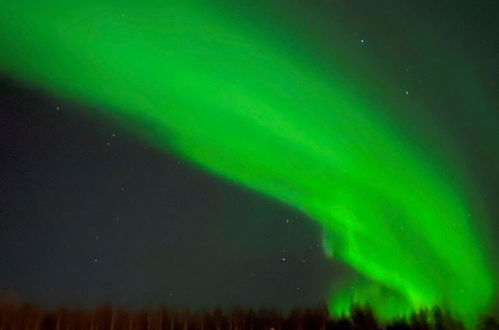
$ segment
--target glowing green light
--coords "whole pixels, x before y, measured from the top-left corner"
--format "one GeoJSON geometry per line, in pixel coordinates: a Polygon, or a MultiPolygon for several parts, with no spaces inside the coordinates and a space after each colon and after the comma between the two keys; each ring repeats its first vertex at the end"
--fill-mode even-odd
{"type": "Polygon", "coordinates": [[[305,56],[272,45],[278,40],[247,24],[238,23],[228,13],[208,4],[202,5],[194,1],[73,1],[54,4],[23,0],[5,0],[0,5],[0,69],[10,76],[33,83],[53,92],[94,106],[105,116],[119,121],[122,125],[160,148],[168,148],[210,172],[292,205],[308,214],[324,227],[326,251],[350,265],[362,275],[361,279],[332,292],[331,309],[336,313],[343,313],[354,303],[369,303],[382,318],[404,315],[416,309],[441,305],[470,323],[490,305],[494,292],[493,276],[472,226],[473,213],[459,181],[443,171],[439,162],[413,145],[405,134],[379,115],[383,109],[358,93],[354,85],[301,60],[305,56]]]}

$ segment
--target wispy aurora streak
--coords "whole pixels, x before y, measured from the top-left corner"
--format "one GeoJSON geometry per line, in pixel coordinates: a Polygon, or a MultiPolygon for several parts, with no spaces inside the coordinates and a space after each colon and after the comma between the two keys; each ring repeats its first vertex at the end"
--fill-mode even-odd
{"type": "Polygon", "coordinates": [[[356,86],[303,60],[304,54],[293,53],[272,36],[212,5],[188,1],[80,1],[48,3],[24,0],[7,0],[0,3],[0,69],[16,79],[28,81],[60,95],[96,106],[104,116],[114,119],[149,142],[178,154],[210,172],[294,206],[320,223],[325,233],[324,246],[327,252],[347,263],[362,275],[362,281],[333,292],[329,305],[336,314],[345,311],[354,303],[370,303],[380,317],[399,316],[424,307],[443,306],[470,323],[488,307],[494,293],[494,285],[486,256],[472,227],[471,206],[457,179],[443,171],[440,160],[423,152],[391,122],[382,118],[380,107],[356,91],[356,86]]]}

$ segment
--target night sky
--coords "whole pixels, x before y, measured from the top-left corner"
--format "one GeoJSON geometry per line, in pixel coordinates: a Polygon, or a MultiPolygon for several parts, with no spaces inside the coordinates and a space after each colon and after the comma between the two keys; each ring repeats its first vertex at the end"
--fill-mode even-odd
{"type": "Polygon", "coordinates": [[[346,267],[328,261],[321,249],[319,227],[303,215],[281,204],[207,175],[168,154],[144,146],[133,138],[122,134],[119,127],[103,124],[78,115],[78,106],[5,82],[1,84],[2,161],[1,204],[2,215],[0,281],[1,292],[8,297],[17,297],[53,306],[61,304],[88,306],[109,302],[132,307],[163,304],[196,308],[218,306],[274,306],[287,309],[295,305],[313,305],[324,302],[331,278],[346,267]]]}
{"type": "MultiPolygon", "coordinates": [[[[105,301],[129,307],[165,304],[197,308],[218,306],[271,306],[287,310],[294,306],[309,306],[326,303],[339,282],[357,276],[350,266],[383,282],[387,280],[365,270],[365,263],[346,254],[333,259],[323,238],[323,229],[335,222],[311,220],[323,214],[288,191],[275,188],[264,179],[309,188],[306,178],[302,181],[275,166],[262,167],[248,159],[248,166],[269,171],[255,180],[254,172],[241,174],[241,169],[185,144],[193,136],[203,142],[213,136],[214,153],[224,149],[221,159],[239,157],[254,146],[265,146],[265,137],[251,136],[240,143],[237,125],[222,126],[207,114],[206,131],[190,125],[190,117],[154,117],[152,125],[148,110],[164,106],[153,86],[164,83],[170,88],[168,79],[135,63],[138,59],[164,64],[151,55],[112,58],[118,73],[100,72],[97,62],[106,67],[106,49],[92,45],[76,55],[58,50],[57,22],[44,33],[30,32],[28,23],[11,21],[0,30],[17,33],[16,25],[25,26],[25,35],[10,37],[9,32],[0,35],[0,46],[9,51],[0,55],[0,212],[0,295],[25,299],[46,305],[94,306],[105,301]],[[224,147],[233,136],[238,153],[224,147]],[[50,59],[60,56],[61,65],[50,59]]],[[[395,159],[407,170],[424,168],[439,174],[428,190],[444,203],[448,186],[466,196],[474,212],[469,214],[473,234],[495,278],[499,268],[497,236],[499,232],[499,54],[497,4],[493,1],[307,1],[275,1],[264,3],[219,1],[220,16],[256,40],[249,49],[265,52],[268,40],[289,62],[278,59],[271,65],[249,62],[259,81],[241,68],[241,78],[221,79],[226,84],[254,88],[249,108],[263,99],[300,123],[302,114],[291,106],[308,102],[310,95],[318,117],[330,115],[321,100],[322,76],[346,88],[339,95],[361,99],[352,109],[369,119],[371,115],[362,105],[381,109],[369,123],[387,134],[380,137],[356,130],[358,116],[344,117],[353,132],[339,130],[331,147],[340,149],[344,140],[371,150],[375,158],[392,160],[384,151],[397,150],[398,143],[406,146],[395,159]],[[283,79],[272,71],[300,62],[292,79],[283,79]],[[282,82],[283,98],[277,88],[267,95],[258,88],[267,81],[282,82]],[[305,94],[293,94],[295,77],[305,94]]],[[[219,80],[213,62],[230,74],[239,58],[226,49],[209,45],[195,50],[206,56],[207,69],[173,54],[184,70],[215,79],[198,80],[185,100],[184,89],[172,86],[173,105],[187,109],[215,104],[221,107],[237,103],[212,93],[219,80]]],[[[368,207],[359,213],[375,217],[377,209],[366,209],[379,201],[385,210],[392,193],[385,177],[379,177],[376,199],[363,190],[344,203],[349,207],[368,207]]],[[[303,116],[303,129],[324,146],[328,137],[314,120],[303,116]]],[[[129,1],[115,17],[103,15],[103,26],[135,15],[133,1],[129,1]]],[[[308,167],[312,163],[296,144],[290,144],[282,159],[300,158],[308,167]]],[[[376,177],[378,165],[359,161],[355,168],[368,173],[361,179],[376,177]]],[[[116,39],[144,23],[133,21],[117,26],[116,39]]],[[[416,266],[429,255],[431,267],[441,263],[430,251],[406,262],[416,266]]],[[[367,225],[371,240],[378,242],[394,233],[390,230],[375,231],[367,225]]],[[[414,217],[419,206],[408,206],[403,196],[398,207],[414,217]]],[[[140,32],[158,42],[153,22],[140,32]]],[[[495,293],[483,293],[485,305],[498,306],[495,293]]],[[[468,276],[467,266],[480,265],[480,261],[466,259],[463,251],[462,270],[468,276]]],[[[279,141],[269,141],[269,154],[282,149],[279,141]]],[[[414,180],[424,185],[429,175],[414,172],[414,180]]],[[[266,152],[254,153],[256,160],[274,161],[266,152]]],[[[325,162],[310,171],[320,176],[329,165],[325,162]]],[[[357,182],[346,174],[344,191],[357,182]]],[[[86,40],[86,32],[75,30],[76,39],[86,40]]],[[[459,257],[459,247],[449,259],[449,265],[459,257]]],[[[395,182],[396,193],[411,194],[411,188],[404,192],[395,182]]],[[[442,242],[452,237],[441,231],[442,242]]],[[[438,283],[423,292],[432,294],[438,283]]],[[[242,121],[240,132],[250,131],[242,121]]],[[[171,70],[169,62],[159,69],[171,70]]],[[[104,41],[115,40],[105,34],[104,41]]]]}

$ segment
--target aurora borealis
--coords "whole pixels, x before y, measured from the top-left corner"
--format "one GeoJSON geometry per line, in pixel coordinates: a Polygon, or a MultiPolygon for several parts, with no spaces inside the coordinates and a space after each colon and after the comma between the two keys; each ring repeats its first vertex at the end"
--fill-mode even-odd
{"type": "MultiPolygon", "coordinates": [[[[415,310],[441,306],[471,324],[492,306],[496,290],[494,263],[479,229],[492,220],[485,207],[476,201],[477,193],[451,135],[430,121],[432,104],[441,102],[430,93],[413,101],[414,88],[404,86],[389,64],[405,69],[403,64],[416,49],[418,61],[434,68],[439,86],[451,86],[459,104],[473,107],[475,122],[484,126],[483,133],[497,147],[497,131],[487,109],[494,105],[474,74],[465,69],[466,56],[455,55],[452,42],[445,46],[440,35],[407,29],[410,41],[403,41],[403,59],[389,49],[370,52],[372,39],[360,36],[351,42],[345,42],[343,32],[353,26],[355,22],[333,21],[318,9],[311,9],[303,2],[289,2],[284,10],[278,1],[251,6],[237,5],[228,2],[168,1],[83,1],[46,3],[8,0],[0,3],[0,70],[8,76],[60,96],[94,107],[98,118],[117,122],[148,144],[174,153],[205,171],[285,203],[303,212],[319,223],[324,233],[323,247],[326,254],[351,266],[360,276],[331,290],[330,309],[337,314],[346,313],[352,304],[370,304],[381,318],[389,318],[407,314],[415,310]],[[435,65],[432,58],[453,57],[445,65],[435,65]],[[307,20],[307,14],[314,17],[313,23],[307,20]]],[[[399,23],[388,21],[383,29],[388,30],[399,23]]]]}

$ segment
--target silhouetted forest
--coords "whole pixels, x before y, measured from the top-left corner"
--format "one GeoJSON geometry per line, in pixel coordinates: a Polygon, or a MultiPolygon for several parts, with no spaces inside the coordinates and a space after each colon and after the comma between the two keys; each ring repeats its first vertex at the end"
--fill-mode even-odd
{"type": "MultiPolygon", "coordinates": [[[[395,320],[388,324],[382,325],[378,322],[369,309],[355,308],[352,312],[351,317],[332,318],[325,307],[302,309],[298,308],[285,315],[274,309],[245,309],[236,307],[229,311],[225,311],[219,308],[207,311],[198,311],[194,312],[186,309],[173,309],[164,307],[156,309],[132,311],[118,308],[108,305],[104,305],[92,310],[71,310],[63,307],[53,312],[32,304],[9,302],[1,302],[0,307],[0,330],[116,330],[298,330],[457,330],[464,329],[463,325],[448,314],[438,309],[431,311],[421,311],[407,319],[395,320]]],[[[479,330],[499,330],[499,324],[492,318],[482,320],[479,330]]]]}

